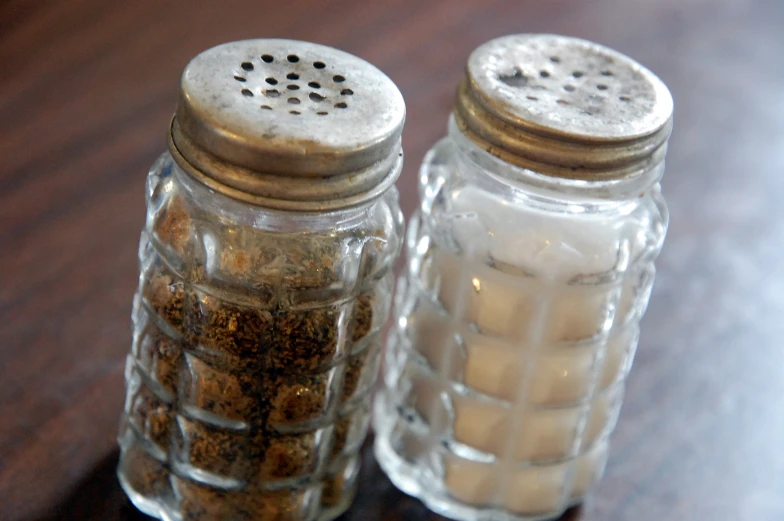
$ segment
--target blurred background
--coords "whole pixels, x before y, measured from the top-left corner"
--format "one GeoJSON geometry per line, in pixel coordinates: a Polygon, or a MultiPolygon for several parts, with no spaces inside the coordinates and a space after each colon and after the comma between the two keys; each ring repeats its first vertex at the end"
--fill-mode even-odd
{"type": "MultiPolygon", "coordinates": [[[[376,64],[398,84],[406,100],[408,113],[404,142],[407,163],[399,184],[406,216],[416,207],[416,170],[426,150],[442,136],[466,58],[474,47],[499,35],[522,32],[554,32],[591,39],[626,53],[657,73],[672,90],[675,101],[675,125],[663,184],[672,219],[623,412],[613,443],[607,477],[584,509],[569,513],[570,519],[611,520],[784,520],[784,347],[784,274],[780,255],[784,238],[784,2],[777,0],[535,0],[257,1],[186,2],[79,0],[0,0],[0,521],[145,519],[125,502],[114,477],[116,427],[123,400],[122,366],[130,344],[130,308],[137,277],[136,247],[144,216],[145,171],[163,149],[182,67],[200,51],[225,41],[263,37],[303,39],[338,47],[376,64]]],[[[345,519],[432,520],[441,519],[395,491],[368,456],[358,502],[345,519]]]]}

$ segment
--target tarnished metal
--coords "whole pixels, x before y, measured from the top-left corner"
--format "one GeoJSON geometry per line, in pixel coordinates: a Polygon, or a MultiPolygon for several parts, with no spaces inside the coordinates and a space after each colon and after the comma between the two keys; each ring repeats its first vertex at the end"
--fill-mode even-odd
{"type": "Polygon", "coordinates": [[[183,72],[177,108],[169,134],[169,148],[178,165],[210,188],[246,202],[284,210],[321,211],[355,205],[378,196],[396,180],[402,164],[401,134],[406,112],[402,96],[392,81],[374,66],[352,55],[326,46],[290,40],[262,39],[229,43],[207,50],[192,60],[183,72]]]}
{"type": "Polygon", "coordinates": [[[669,91],[660,79],[630,58],[600,45],[579,39],[552,35],[526,34],[503,37],[489,42],[476,49],[469,58],[464,79],[459,88],[454,114],[457,125],[466,136],[490,153],[515,165],[551,176],[587,180],[609,180],[635,176],[663,159],[672,126],[673,101],[669,91]]]}

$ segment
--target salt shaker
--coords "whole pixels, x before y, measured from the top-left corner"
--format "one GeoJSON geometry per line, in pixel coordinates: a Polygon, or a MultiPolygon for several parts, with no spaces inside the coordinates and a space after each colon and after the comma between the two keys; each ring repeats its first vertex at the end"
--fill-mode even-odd
{"type": "Polygon", "coordinates": [[[360,446],[369,424],[369,403],[380,360],[378,336],[391,305],[393,278],[391,269],[402,243],[403,222],[394,185],[402,166],[401,133],[406,109],[400,92],[387,76],[361,59],[329,47],[288,40],[252,40],[223,44],[198,55],[184,70],[167,150],[148,173],[147,216],[139,251],[141,274],[133,309],[133,342],[126,368],[126,399],[119,437],[121,452],[118,475],[125,492],[139,509],[152,516],[176,521],[304,521],[335,518],[347,508],[355,491],[360,446]]]}
{"type": "Polygon", "coordinates": [[[654,260],[661,248],[668,222],[668,212],[659,190],[674,104],[666,87],[655,75],[624,55],[588,41],[552,35],[514,35],[490,41],[471,53],[449,125],[448,135],[426,155],[420,177],[421,208],[411,221],[407,239],[408,269],[400,281],[396,301],[396,325],[390,336],[382,391],[375,402],[376,458],[396,486],[443,515],[463,521],[531,520],[556,517],[582,500],[601,477],[607,457],[608,438],[615,425],[654,275],[654,260]]]}

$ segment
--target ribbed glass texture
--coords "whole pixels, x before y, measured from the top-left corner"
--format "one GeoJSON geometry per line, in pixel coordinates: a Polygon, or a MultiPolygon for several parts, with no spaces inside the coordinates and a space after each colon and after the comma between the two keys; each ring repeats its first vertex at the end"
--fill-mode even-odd
{"type": "Polygon", "coordinates": [[[133,307],[133,342],[126,366],[127,394],[119,437],[122,455],[117,473],[126,492],[140,510],[162,519],[188,521],[305,521],[336,518],[353,499],[359,465],[359,450],[370,421],[370,397],[380,362],[379,333],[387,318],[392,296],[392,266],[400,248],[403,224],[395,188],[388,190],[382,197],[362,207],[322,214],[275,212],[243,204],[207,190],[184,174],[166,153],[150,170],[147,187],[147,220],[139,245],[140,281],[133,307]]]}
{"type": "Polygon", "coordinates": [[[623,398],[624,383],[636,350],[640,319],[645,312],[654,276],[654,260],[661,248],[667,225],[667,209],[661,197],[655,171],[650,187],[634,195],[580,196],[575,183],[561,191],[562,182],[554,180],[548,190],[543,175],[536,190],[477,164],[473,159],[487,152],[463,149],[451,138],[445,138],[428,153],[420,173],[421,208],[411,221],[407,241],[408,268],[398,283],[394,328],[388,341],[383,388],[375,402],[376,455],[386,473],[400,489],[423,500],[439,514],[466,521],[512,521],[553,518],[580,501],[601,477],[607,460],[608,438],[616,423],[623,398]]]}

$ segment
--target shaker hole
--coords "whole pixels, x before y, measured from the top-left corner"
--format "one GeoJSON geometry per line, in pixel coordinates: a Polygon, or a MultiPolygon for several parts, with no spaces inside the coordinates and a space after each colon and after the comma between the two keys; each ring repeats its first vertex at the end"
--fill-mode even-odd
{"type": "Polygon", "coordinates": [[[324,69],[326,66],[323,62],[319,61],[317,61],[313,63],[314,68],[319,69],[324,69]]]}
{"type": "Polygon", "coordinates": [[[265,96],[273,98],[276,98],[280,96],[280,92],[276,89],[269,89],[264,91],[265,96]]]}
{"type": "Polygon", "coordinates": [[[502,74],[498,76],[498,79],[505,84],[511,87],[519,88],[524,87],[528,84],[528,80],[523,73],[519,68],[514,68],[511,74],[502,74]]]}
{"type": "Polygon", "coordinates": [[[240,82],[246,82],[246,78],[245,78],[241,76],[236,75],[235,74],[234,79],[240,82]]]}
{"type": "Polygon", "coordinates": [[[539,98],[534,96],[529,96],[531,95],[525,97],[528,99],[534,101],[538,101],[539,98]]]}
{"type": "Polygon", "coordinates": [[[571,73],[574,78],[579,78],[583,76],[585,74],[581,71],[575,71],[571,73]]]}
{"type": "Polygon", "coordinates": [[[572,92],[575,91],[575,87],[572,85],[566,84],[568,85],[564,85],[563,89],[568,92],[572,92]]]}
{"type": "Polygon", "coordinates": [[[299,75],[293,72],[286,75],[287,79],[291,80],[295,80],[299,79],[299,75]]]}
{"type": "Polygon", "coordinates": [[[545,78],[551,77],[549,72],[545,70],[541,70],[539,74],[540,74],[540,77],[545,78]]]}
{"type": "Polygon", "coordinates": [[[603,76],[612,76],[615,74],[610,70],[605,70],[600,72],[600,74],[603,76]]]}
{"type": "Polygon", "coordinates": [[[626,96],[621,96],[620,95],[619,100],[624,102],[628,102],[632,101],[630,97],[626,96]]]}
{"type": "Polygon", "coordinates": [[[270,85],[276,85],[278,82],[275,78],[271,77],[269,77],[265,79],[266,83],[267,83],[270,85]]]}
{"type": "Polygon", "coordinates": [[[561,106],[566,106],[570,104],[566,101],[567,100],[562,99],[558,99],[556,102],[557,104],[561,106]]]}
{"type": "Polygon", "coordinates": [[[291,63],[295,63],[299,62],[299,57],[296,55],[295,55],[292,54],[287,56],[287,60],[291,63]]]}
{"type": "Polygon", "coordinates": [[[334,82],[339,83],[341,83],[345,81],[345,77],[341,75],[334,75],[333,78],[334,82]]]}
{"type": "Polygon", "coordinates": [[[300,100],[298,98],[294,97],[288,99],[288,103],[296,105],[296,104],[300,104],[300,100]]]}
{"type": "Polygon", "coordinates": [[[552,56],[551,58],[550,56],[550,61],[554,63],[560,63],[561,60],[560,59],[558,56],[552,56]]]}
{"type": "Polygon", "coordinates": [[[333,106],[336,108],[344,109],[348,107],[348,105],[347,104],[343,102],[338,102],[340,103],[337,103],[333,106]]]}
{"type": "Polygon", "coordinates": [[[241,93],[245,96],[250,97],[254,96],[253,95],[252,91],[246,88],[247,89],[242,89],[241,93]]]}
{"type": "Polygon", "coordinates": [[[247,70],[245,71],[250,71],[254,70],[254,67],[252,63],[248,62],[243,62],[241,65],[242,69],[247,70]]]}
{"type": "Polygon", "coordinates": [[[274,57],[268,54],[265,54],[261,56],[261,59],[266,63],[270,63],[274,61],[274,57]]]}
{"type": "Polygon", "coordinates": [[[312,101],[316,102],[320,102],[324,100],[326,98],[325,97],[315,92],[310,92],[309,97],[312,101]]]}
{"type": "Polygon", "coordinates": [[[598,84],[597,87],[597,89],[603,91],[608,89],[607,85],[603,84],[598,84]]]}
{"type": "Polygon", "coordinates": [[[341,95],[348,96],[350,96],[354,94],[353,90],[346,88],[341,91],[341,95]]]}
{"type": "Polygon", "coordinates": [[[317,115],[322,116],[328,115],[328,112],[323,111],[319,111],[318,113],[317,111],[317,115]]]}
{"type": "Polygon", "coordinates": [[[268,105],[261,105],[261,107],[259,108],[266,110],[272,110],[272,107],[268,105]]]}
{"type": "Polygon", "coordinates": [[[299,86],[295,84],[289,84],[288,86],[287,84],[287,89],[290,90],[298,90],[299,88],[299,86]]]}
{"type": "Polygon", "coordinates": [[[298,115],[302,114],[300,112],[295,110],[293,110],[289,111],[290,114],[294,115],[298,115]]]}
{"type": "Polygon", "coordinates": [[[318,89],[322,86],[317,82],[310,82],[309,81],[308,86],[315,89],[318,89]]]}

